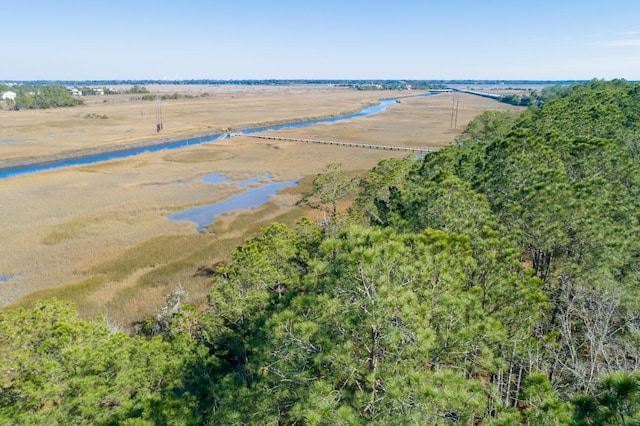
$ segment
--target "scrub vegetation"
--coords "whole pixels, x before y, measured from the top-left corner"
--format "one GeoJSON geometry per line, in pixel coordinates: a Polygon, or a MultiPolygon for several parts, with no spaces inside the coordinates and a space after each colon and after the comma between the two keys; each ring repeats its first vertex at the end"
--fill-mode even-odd
{"type": "Polygon", "coordinates": [[[58,85],[21,85],[9,86],[0,84],[0,92],[5,92],[10,91],[16,94],[15,99],[7,99],[6,104],[10,110],[39,109],[44,109],[75,106],[84,104],[84,100],[79,96],[72,94],[66,87],[58,85]]]}
{"type": "MultiPolygon", "coordinates": [[[[0,424],[359,424],[628,425],[640,423],[640,336],[638,290],[640,263],[640,153],[640,85],[621,80],[569,86],[516,117],[508,113],[487,114],[474,120],[457,142],[419,160],[396,158],[382,160],[359,181],[350,209],[333,209],[355,193],[325,190],[356,183],[333,162],[313,180],[308,198],[328,210],[323,223],[302,219],[293,224],[271,223],[233,249],[230,258],[208,263],[201,271],[209,291],[205,310],[186,303],[187,290],[179,284],[166,298],[166,304],[129,334],[118,331],[108,317],[82,321],[69,303],[52,300],[0,313],[0,424]]],[[[97,271],[127,271],[159,261],[171,266],[172,258],[157,252],[138,266],[119,261],[98,266],[97,271]]],[[[158,250],[151,241],[143,252],[158,250]]]]}

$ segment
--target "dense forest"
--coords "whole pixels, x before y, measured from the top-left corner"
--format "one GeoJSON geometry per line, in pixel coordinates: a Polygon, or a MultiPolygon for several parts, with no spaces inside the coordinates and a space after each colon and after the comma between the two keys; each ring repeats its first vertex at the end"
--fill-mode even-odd
{"type": "Polygon", "coordinates": [[[577,84],[558,90],[517,117],[509,113],[487,111],[472,121],[456,144],[421,158],[386,159],[361,179],[351,208],[346,213],[334,210],[335,203],[355,190],[356,181],[346,178],[335,163],[314,180],[314,192],[306,198],[328,213],[321,225],[303,219],[292,229],[276,222],[235,250],[229,261],[213,270],[208,307],[203,310],[184,304],[184,291],[178,285],[156,317],[138,326],[135,335],[123,334],[104,319],[81,320],[66,301],[42,301],[32,308],[0,312],[0,424],[242,424],[625,425],[640,424],[640,223],[640,84],[617,80],[577,84]]]}

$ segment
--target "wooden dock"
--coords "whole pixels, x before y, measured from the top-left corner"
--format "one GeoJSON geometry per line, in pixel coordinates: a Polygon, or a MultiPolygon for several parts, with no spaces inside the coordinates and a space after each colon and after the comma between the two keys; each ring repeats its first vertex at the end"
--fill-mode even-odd
{"type": "Polygon", "coordinates": [[[423,154],[434,151],[434,149],[426,148],[404,147],[400,146],[382,145],[336,141],[309,139],[296,138],[261,135],[244,135],[246,136],[260,139],[282,141],[300,142],[307,143],[322,144],[339,146],[372,149],[398,151],[406,151],[422,153],[423,154]]]}

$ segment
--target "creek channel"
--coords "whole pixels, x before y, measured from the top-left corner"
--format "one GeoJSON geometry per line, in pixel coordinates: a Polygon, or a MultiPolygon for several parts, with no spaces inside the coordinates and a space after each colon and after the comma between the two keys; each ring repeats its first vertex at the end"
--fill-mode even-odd
{"type": "MultiPolygon", "coordinates": [[[[329,123],[377,114],[384,111],[390,106],[397,103],[397,99],[382,99],[379,104],[367,107],[355,113],[325,118],[295,122],[273,126],[250,128],[231,133],[217,134],[204,137],[194,138],[117,151],[51,161],[44,163],[20,166],[0,170],[0,180],[16,176],[67,167],[91,164],[138,155],[143,153],[174,149],[211,142],[232,136],[248,135],[267,131],[297,128],[316,124],[329,123]]],[[[246,188],[244,192],[221,202],[214,204],[190,208],[170,215],[168,219],[178,221],[185,220],[195,222],[198,226],[198,233],[214,222],[216,215],[237,210],[246,210],[257,207],[268,201],[270,197],[282,189],[297,185],[297,181],[273,182],[270,175],[253,177],[250,181],[234,182],[241,188],[246,188]]],[[[218,173],[199,178],[209,184],[229,184],[234,183],[218,173]]],[[[0,281],[13,278],[9,276],[1,276],[0,281]]]]}
{"type": "MultiPolygon", "coordinates": [[[[252,208],[258,207],[269,201],[270,197],[282,189],[297,185],[297,181],[273,182],[270,175],[255,177],[249,180],[236,183],[244,192],[217,203],[203,206],[194,207],[169,215],[168,218],[175,221],[188,221],[195,222],[198,226],[198,233],[215,221],[215,217],[223,213],[239,210],[248,210],[252,208]]],[[[222,175],[218,174],[204,176],[199,179],[211,184],[234,183],[222,175]],[[218,182],[211,182],[213,177],[218,182]]]]}
{"type": "Polygon", "coordinates": [[[398,101],[394,99],[382,99],[379,104],[367,107],[357,112],[339,116],[295,122],[273,126],[250,128],[233,132],[232,134],[226,133],[215,134],[207,136],[194,138],[188,138],[170,142],[160,143],[127,149],[94,154],[82,155],[75,157],[48,161],[41,163],[8,167],[0,170],[0,180],[20,175],[33,173],[66,167],[91,164],[138,155],[143,153],[182,148],[188,146],[197,145],[226,138],[232,135],[237,136],[246,135],[269,131],[303,127],[316,124],[336,122],[353,118],[372,115],[382,112],[398,101]]]}

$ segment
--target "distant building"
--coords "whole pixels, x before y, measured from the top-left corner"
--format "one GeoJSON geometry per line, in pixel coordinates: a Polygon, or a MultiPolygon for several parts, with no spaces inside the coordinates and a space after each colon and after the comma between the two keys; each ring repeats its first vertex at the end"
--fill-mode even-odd
{"type": "Polygon", "coordinates": [[[15,99],[17,95],[15,92],[11,91],[5,91],[7,92],[3,92],[1,96],[2,100],[15,100],[15,99]]]}

